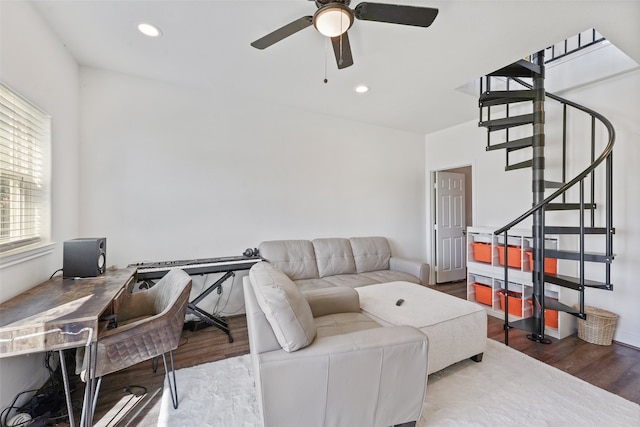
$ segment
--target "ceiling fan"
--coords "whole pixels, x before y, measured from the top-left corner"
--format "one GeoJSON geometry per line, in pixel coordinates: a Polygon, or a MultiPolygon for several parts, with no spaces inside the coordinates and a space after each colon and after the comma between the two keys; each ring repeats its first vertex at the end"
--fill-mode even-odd
{"type": "Polygon", "coordinates": [[[425,7],[362,2],[353,9],[349,8],[351,0],[314,0],[318,9],[313,16],[304,16],[278,29],[251,43],[252,46],[258,49],[264,49],[312,25],[323,35],[331,39],[338,69],[342,69],[354,65],[347,31],[353,24],[355,19],[423,27],[429,27],[438,15],[438,9],[425,7]]]}

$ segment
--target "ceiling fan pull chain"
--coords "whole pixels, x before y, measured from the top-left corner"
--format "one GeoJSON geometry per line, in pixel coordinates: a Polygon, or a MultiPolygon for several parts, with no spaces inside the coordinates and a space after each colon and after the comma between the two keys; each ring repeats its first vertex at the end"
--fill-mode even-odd
{"type": "Polygon", "coordinates": [[[325,84],[328,83],[327,74],[327,65],[328,59],[327,61],[328,53],[328,49],[329,39],[326,39],[325,42],[325,46],[324,65],[324,79],[323,81],[325,84]]]}
{"type": "MultiPolygon", "coordinates": [[[[344,32],[340,34],[340,53],[338,63],[341,66],[343,63],[343,36],[344,32]]],[[[344,15],[342,13],[340,16],[340,25],[342,29],[343,27],[343,19],[344,15]]]]}

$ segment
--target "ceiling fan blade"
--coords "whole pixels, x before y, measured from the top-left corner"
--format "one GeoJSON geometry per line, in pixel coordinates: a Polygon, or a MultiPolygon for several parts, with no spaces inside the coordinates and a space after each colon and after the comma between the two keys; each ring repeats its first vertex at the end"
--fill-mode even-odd
{"type": "Polygon", "coordinates": [[[304,16],[278,29],[255,41],[250,45],[258,49],[264,49],[282,40],[287,37],[292,35],[299,31],[312,25],[312,16],[304,16]]]}
{"type": "Polygon", "coordinates": [[[353,65],[353,61],[351,49],[347,31],[340,36],[330,38],[331,39],[336,60],[339,69],[346,68],[353,65]]]}
{"type": "Polygon", "coordinates": [[[438,9],[423,7],[388,4],[371,3],[363,2],[357,5],[355,9],[355,15],[357,19],[406,25],[425,27],[430,26],[435,19],[438,13],[438,9]]]}

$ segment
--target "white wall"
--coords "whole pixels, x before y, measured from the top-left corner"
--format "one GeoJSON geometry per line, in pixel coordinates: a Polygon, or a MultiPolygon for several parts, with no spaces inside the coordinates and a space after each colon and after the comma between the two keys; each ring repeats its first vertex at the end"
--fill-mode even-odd
{"type": "Polygon", "coordinates": [[[109,72],[83,68],[81,72],[82,135],[81,164],[81,233],[87,236],[107,236],[107,262],[122,267],[134,262],[155,261],[239,255],[248,247],[256,247],[262,240],[290,238],[309,239],[330,236],[384,235],[390,237],[395,254],[424,258],[424,202],[423,136],[335,119],[244,99],[225,99],[109,72]]]}
{"type": "MultiPolygon", "coordinates": [[[[2,1],[0,7],[0,80],[38,106],[52,116],[52,238],[56,242],[75,237],[78,230],[78,136],[79,132],[78,115],[78,65],[28,2],[13,2],[2,1]]],[[[44,358],[41,353],[26,357],[0,358],[0,408],[8,406],[18,392],[40,386],[48,377],[48,373],[44,368],[44,358]]],[[[0,270],[0,300],[5,300],[49,278],[51,274],[62,266],[62,245],[58,243],[53,253],[0,270]]]]}
{"type": "MultiPolygon", "coordinates": [[[[249,99],[227,99],[101,70],[83,68],[81,72],[82,136],[81,159],[81,235],[107,237],[107,264],[122,267],[135,262],[176,260],[241,255],[246,248],[255,248],[262,240],[381,235],[389,237],[395,255],[424,259],[424,136],[300,112],[289,108],[259,103],[249,99]]],[[[235,296],[222,314],[243,311],[238,275],[234,281],[235,296]]],[[[194,295],[218,277],[194,278],[194,295]]],[[[202,307],[211,307],[217,299],[215,292],[202,307]]],[[[231,280],[224,287],[227,296],[231,280]]]]}
{"type": "MultiPolygon", "coordinates": [[[[640,170],[637,166],[637,161],[640,157],[640,125],[637,119],[640,114],[640,101],[637,96],[640,91],[640,70],[635,70],[565,92],[560,95],[603,113],[611,121],[616,129],[617,141],[614,151],[614,224],[616,231],[614,238],[614,251],[617,255],[612,268],[613,292],[593,289],[587,289],[585,298],[586,304],[596,306],[616,313],[620,316],[614,339],[640,348],[640,312],[637,308],[640,301],[640,288],[637,284],[637,271],[634,267],[640,248],[640,226],[637,213],[640,208],[640,193],[636,185],[640,180],[640,170]]],[[[477,126],[477,122],[473,121],[434,133],[426,136],[425,165],[427,172],[469,164],[473,164],[473,197],[474,225],[499,228],[531,207],[531,173],[527,170],[504,172],[504,152],[485,152],[486,130],[477,126]]],[[[550,106],[546,119],[551,130],[556,121],[552,114],[557,110],[550,106]]],[[[548,134],[546,141],[549,152],[553,152],[553,145],[560,143],[548,134]]],[[[427,237],[427,260],[432,258],[430,233],[427,237]]],[[[547,162],[547,174],[552,177],[554,160],[550,158],[547,162]]],[[[431,200],[426,199],[427,212],[432,212],[431,200]]],[[[572,134],[585,133],[582,129],[574,128],[572,134]]],[[[527,222],[521,228],[529,228],[531,223],[527,222]]],[[[602,246],[594,250],[604,251],[602,246]]],[[[579,170],[574,163],[571,168],[579,170]]]]}

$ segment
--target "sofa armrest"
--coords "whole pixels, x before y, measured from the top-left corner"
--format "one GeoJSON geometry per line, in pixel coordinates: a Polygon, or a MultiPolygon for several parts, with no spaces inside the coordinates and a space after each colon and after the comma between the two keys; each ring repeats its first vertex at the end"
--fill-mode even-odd
{"type": "MultiPolygon", "coordinates": [[[[275,351],[262,353],[260,357],[261,365],[286,361],[293,361],[298,358],[300,359],[334,357],[340,356],[358,358],[357,353],[406,345],[415,346],[426,355],[428,350],[428,337],[422,332],[414,327],[406,325],[379,327],[348,333],[323,337],[317,337],[311,345],[295,352],[275,351]]],[[[415,360],[414,355],[410,355],[411,365],[424,363],[426,360],[415,360]]]]}
{"type": "Polygon", "coordinates": [[[418,420],[421,414],[427,385],[428,341],[426,335],[411,326],[394,326],[377,328],[340,335],[317,338],[312,345],[295,352],[276,351],[259,354],[259,373],[263,413],[266,427],[342,425],[390,426],[418,420]],[[291,396],[296,396],[296,412],[291,412],[291,396]]]}
{"type": "Polygon", "coordinates": [[[354,289],[346,287],[336,287],[332,288],[326,288],[308,291],[304,294],[310,306],[314,318],[337,313],[354,312],[360,312],[359,294],[354,289]]]}
{"type": "Polygon", "coordinates": [[[422,285],[427,285],[429,282],[429,278],[430,268],[429,264],[424,263],[420,261],[401,258],[395,257],[390,258],[389,268],[390,270],[402,272],[413,275],[419,279],[422,285]]]}

